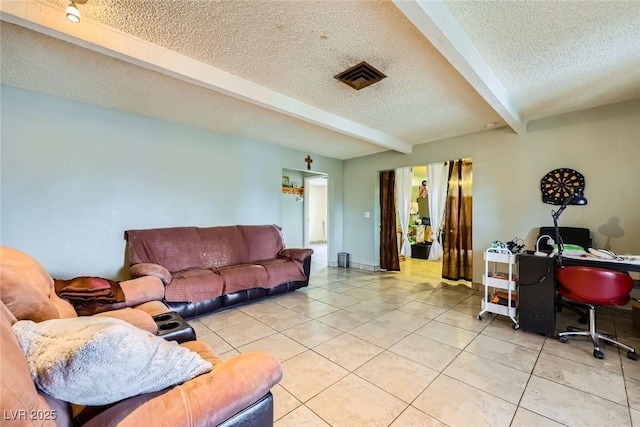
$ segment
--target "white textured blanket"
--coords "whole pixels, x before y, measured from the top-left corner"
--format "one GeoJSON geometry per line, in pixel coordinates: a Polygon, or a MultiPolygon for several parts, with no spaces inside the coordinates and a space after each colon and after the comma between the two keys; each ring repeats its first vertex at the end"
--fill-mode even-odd
{"type": "Polygon", "coordinates": [[[50,395],[64,401],[84,405],[104,405],[140,394],[158,391],[185,381],[212,369],[212,365],[197,354],[173,342],[166,341],[119,319],[82,317],[69,319],[57,319],[36,323],[26,320],[15,323],[13,328],[30,368],[33,379],[37,387],[50,395]]]}

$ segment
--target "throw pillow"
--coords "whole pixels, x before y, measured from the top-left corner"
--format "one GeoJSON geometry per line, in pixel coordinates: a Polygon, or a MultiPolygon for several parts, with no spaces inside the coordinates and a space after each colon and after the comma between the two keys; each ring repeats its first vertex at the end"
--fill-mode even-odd
{"type": "Polygon", "coordinates": [[[119,319],[109,318],[86,318],[56,319],[36,323],[26,320],[15,323],[13,329],[29,366],[34,383],[41,390],[58,399],[75,404],[96,406],[109,404],[132,396],[161,390],[186,381],[196,376],[211,371],[212,365],[194,352],[142,330],[119,319]]]}

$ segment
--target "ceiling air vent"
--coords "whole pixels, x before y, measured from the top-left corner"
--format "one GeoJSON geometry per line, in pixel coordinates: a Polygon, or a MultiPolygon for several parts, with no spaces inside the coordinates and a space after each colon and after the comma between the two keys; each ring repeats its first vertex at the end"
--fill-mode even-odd
{"type": "Polygon", "coordinates": [[[336,79],[344,83],[357,90],[359,90],[375,83],[386,77],[384,74],[369,64],[364,61],[350,68],[335,76],[336,79]]]}

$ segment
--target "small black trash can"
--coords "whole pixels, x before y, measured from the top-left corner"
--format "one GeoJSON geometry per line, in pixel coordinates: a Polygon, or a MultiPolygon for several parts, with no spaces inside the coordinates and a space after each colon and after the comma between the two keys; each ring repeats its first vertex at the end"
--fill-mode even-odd
{"type": "Polygon", "coordinates": [[[428,259],[429,254],[431,246],[431,242],[423,242],[421,243],[417,243],[411,246],[411,257],[421,259],[428,259]]]}
{"type": "Polygon", "coordinates": [[[344,252],[340,252],[339,254],[338,252],[338,267],[347,268],[349,267],[349,254],[344,252]]]}

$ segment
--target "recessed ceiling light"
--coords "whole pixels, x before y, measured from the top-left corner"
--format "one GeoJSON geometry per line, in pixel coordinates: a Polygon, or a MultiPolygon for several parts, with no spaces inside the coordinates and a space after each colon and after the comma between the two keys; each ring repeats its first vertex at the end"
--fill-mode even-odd
{"type": "Polygon", "coordinates": [[[495,127],[496,127],[496,122],[492,122],[485,125],[485,127],[489,129],[491,129],[495,127]]]}

